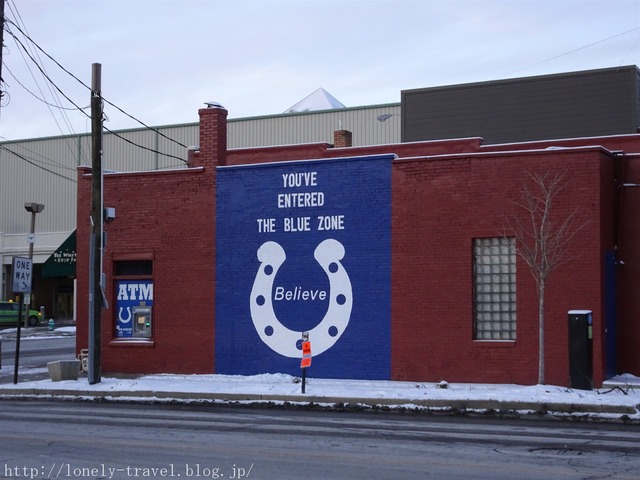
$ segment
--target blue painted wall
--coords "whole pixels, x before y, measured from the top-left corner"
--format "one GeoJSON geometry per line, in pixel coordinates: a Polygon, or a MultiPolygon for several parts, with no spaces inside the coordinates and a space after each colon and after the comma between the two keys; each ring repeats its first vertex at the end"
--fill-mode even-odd
{"type": "Polygon", "coordinates": [[[300,374],[301,332],[309,331],[313,358],[307,375],[318,377],[386,379],[390,376],[391,181],[391,163],[393,156],[384,156],[293,162],[233,167],[219,167],[217,172],[216,253],[216,325],[215,352],[217,373],[236,374],[281,373],[300,374]]]}

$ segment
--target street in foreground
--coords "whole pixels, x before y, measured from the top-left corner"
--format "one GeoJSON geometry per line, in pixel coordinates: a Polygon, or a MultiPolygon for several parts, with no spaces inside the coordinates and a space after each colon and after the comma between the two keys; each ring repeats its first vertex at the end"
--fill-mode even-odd
{"type": "Polygon", "coordinates": [[[2,400],[0,404],[0,477],[17,479],[82,478],[130,479],[135,478],[313,479],[399,479],[403,478],[464,479],[567,479],[592,478],[636,479],[640,466],[640,433],[637,425],[579,423],[556,421],[520,421],[441,417],[393,413],[365,414],[237,407],[129,404],[59,401],[2,400]]]}

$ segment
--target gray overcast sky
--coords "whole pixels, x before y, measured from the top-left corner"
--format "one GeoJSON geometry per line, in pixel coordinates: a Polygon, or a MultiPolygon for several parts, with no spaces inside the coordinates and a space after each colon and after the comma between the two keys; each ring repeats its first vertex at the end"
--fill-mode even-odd
{"type": "MultiPolygon", "coordinates": [[[[53,83],[79,107],[89,107],[90,91],[41,53],[11,22],[15,23],[44,51],[85,84],[91,85],[91,63],[102,63],[102,96],[139,120],[152,126],[198,122],[197,110],[213,99],[228,108],[230,118],[280,114],[321,86],[348,107],[400,102],[400,90],[627,65],[640,65],[640,0],[287,0],[6,0],[5,16],[10,22],[5,26],[2,77],[5,94],[0,110],[0,140],[8,140],[89,132],[90,119],[78,110],[63,110],[48,106],[43,101],[74,109],[73,105],[49,83],[20,46],[22,42],[53,83]]],[[[106,104],[107,128],[114,130],[142,126],[106,104]]]]}

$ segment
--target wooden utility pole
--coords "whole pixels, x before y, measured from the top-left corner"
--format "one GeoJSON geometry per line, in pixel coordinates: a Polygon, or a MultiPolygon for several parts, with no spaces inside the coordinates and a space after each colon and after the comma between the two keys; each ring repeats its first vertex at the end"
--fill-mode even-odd
{"type": "Polygon", "coordinates": [[[92,70],[91,108],[92,132],[92,171],[91,212],[90,216],[91,224],[89,274],[89,338],[88,379],[90,384],[100,383],[101,379],[101,322],[103,302],[103,292],[101,283],[102,265],[103,194],[102,189],[103,174],[102,165],[102,120],[101,75],[101,64],[93,63],[92,70]]]}
{"type": "Polygon", "coordinates": [[[3,57],[2,53],[4,49],[3,37],[5,20],[4,21],[4,16],[5,0],[0,0],[0,104],[5,92],[1,90],[3,85],[2,74],[2,57],[3,57]]]}

